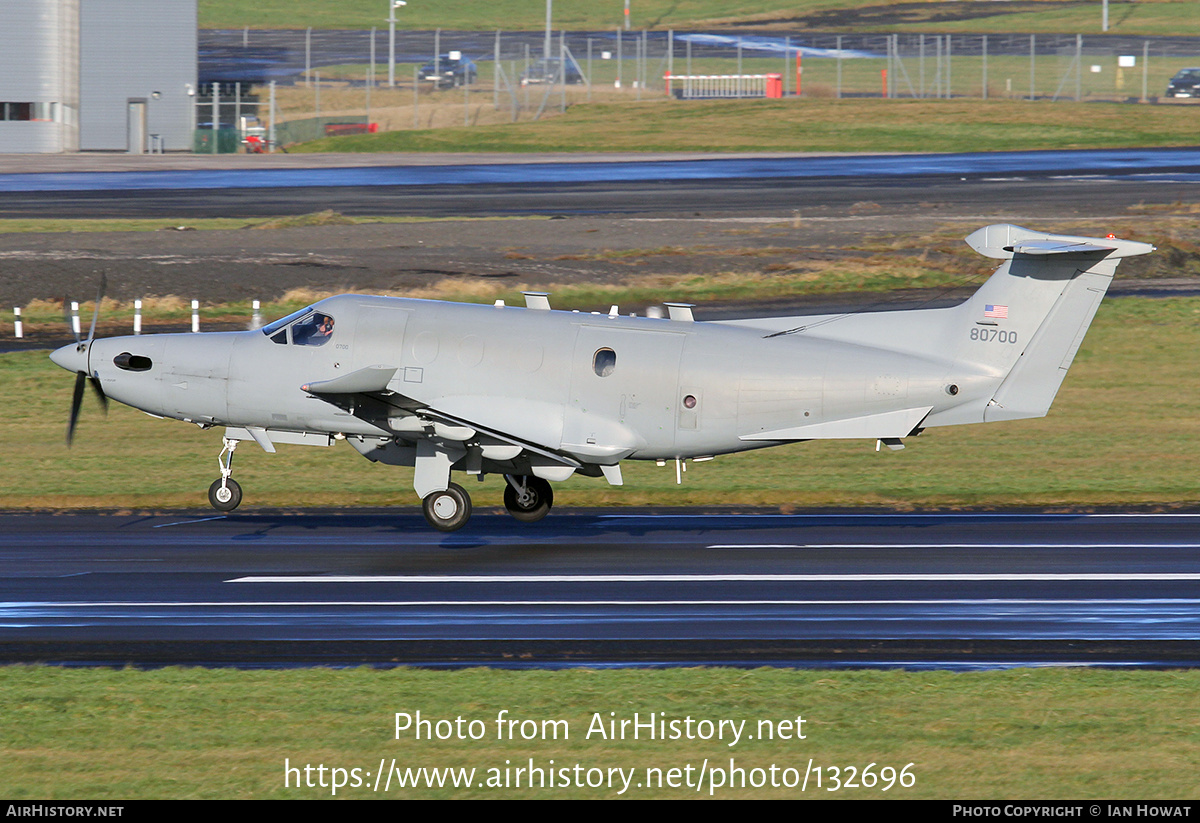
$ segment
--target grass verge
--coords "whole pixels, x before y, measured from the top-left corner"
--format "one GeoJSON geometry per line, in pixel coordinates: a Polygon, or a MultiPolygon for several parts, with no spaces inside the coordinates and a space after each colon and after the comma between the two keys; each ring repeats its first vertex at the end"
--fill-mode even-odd
{"type": "Polygon", "coordinates": [[[400,131],[320,139],[294,147],[297,152],[832,152],[956,152],[1194,145],[1200,126],[1200,107],[995,100],[870,100],[804,99],[800,100],[666,101],[574,105],[562,116],[515,124],[400,131]]]}
{"type": "MultiPolygon", "coordinates": [[[[1100,33],[1102,16],[1095,3],[1006,3],[1000,10],[991,2],[935,2],[909,5],[899,12],[876,0],[687,0],[639,0],[632,8],[631,26],[635,29],[666,30],[724,29],[748,26],[779,29],[781,34],[808,31],[881,31],[1060,32],[1100,33]]],[[[229,0],[199,0],[199,27],[236,30],[245,27],[268,29],[289,28],[364,29],[385,27],[384,7],[376,0],[348,0],[334,5],[313,0],[262,0],[252,5],[229,0]]],[[[536,31],[545,28],[544,6],[524,0],[492,0],[485,4],[463,0],[444,0],[436,4],[409,4],[397,13],[398,25],[406,30],[454,29],[476,31],[536,31]]],[[[1198,4],[1192,0],[1125,2],[1114,0],[1109,7],[1109,33],[1173,35],[1195,32],[1198,4]]],[[[554,29],[612,31],[624,23],[621,4],[599,4],[582,0],[559,0],[554,5],[554,29]]]]}
{"type": "Polygon", "coordinates": [[[208,231],[259,230],[330,225],[351,225],[369,223],[405,223],[507,219],[502,217],[462,218],[395,216],[350,217],[330,210],[303,215],[262,218],[96,218],[0,218],[0,234],[150,231],[208,231]]]}
{"type": "Polygon", "coordinates": [[[653,671],[326,670],[252,671],[166,669],[154,671],[12,667],[0,669],[6,721],[0,729],[0,781],[9,800],[177,798],[332,798],[333,767],[345,770],[338,798],[616,798],[622,785],[575,788],[576,775],[601,783],[616,768],[633,775],[624,798],[697,797],[696,779],[702,768],[743,768],[746,782],[763,781],[762,788],[724,785],[711,793],[722,798],[1165,799],[1195,797],[1200,756],[1200,724],[1193,710],[1200,672],[1033,670],[982,673],[694,669],[653,671]],[[593,721],[632,721],[635,714],[680,722],[745,721],[741,740],[691,738],[602,740],[593,721]],[[472,769],[472,788],[410,788],[372,789],[379,763],[402,769],[472,769]],[[471,722],[480,739],[416,740],[411,731],[396,732],[396,712],[426,719],[471,722]],[[507,719],[536,721],[537,739],[497,739],[496,717],[505,709],[507,719]],[[555,788],[511,787],[514,771],[531,766],[552,774],[555,788]],[[915,778],[913,785],[863,786],[867,765],[877,777],[887,767],[915,778]],[[822,788],[795,786],[810,761],[822,771],[822,788]],[[313,787],[296,788],[308,763],[313,787]],[[285,764],[297,770],[285,788],[285,764]]]}

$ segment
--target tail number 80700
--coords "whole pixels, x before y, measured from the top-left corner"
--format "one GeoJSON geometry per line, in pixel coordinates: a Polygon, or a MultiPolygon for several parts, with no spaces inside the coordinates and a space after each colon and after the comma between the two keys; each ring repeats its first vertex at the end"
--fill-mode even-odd
{"type": "Polygon", "coordinates": [[[970,330],[969,338],[974,341],[1014,344],[1018,342],[1018,335],[1016,331],[1012,331],[986,327],[975,327],[970,330]]]}

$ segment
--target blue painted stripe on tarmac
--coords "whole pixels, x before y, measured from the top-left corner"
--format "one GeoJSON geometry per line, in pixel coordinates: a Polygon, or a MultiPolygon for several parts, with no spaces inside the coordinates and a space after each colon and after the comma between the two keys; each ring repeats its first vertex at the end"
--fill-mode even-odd
{"type": "Polygon", "coordinates": [[[1200,173],[1200,148],[898,155],[838,156],[775,158],[751,157],[707,160],[538,163],[390,166],[302,169],[177,170],[126,172],[20,173],[0,174],[0,192],[293,188],[297,187],[380,186],[629,182],[755,178],[873,177],[894,179],[920,175],[948,175],[1095,174],[1123,176],[1165,172],[1173,174],[1200,173]]]}

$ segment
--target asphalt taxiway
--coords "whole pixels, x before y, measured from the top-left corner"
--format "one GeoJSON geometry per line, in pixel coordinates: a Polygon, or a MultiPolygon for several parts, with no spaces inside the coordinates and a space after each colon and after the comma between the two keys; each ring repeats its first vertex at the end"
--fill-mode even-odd
{"type": "Polygon", "coordinates": [[[911,207],[913,202],[987,212],[1011,208],[1076,209],[1082,204],[1102,203],[1116,210],[1138,203],[1188,201],[1200,179],[1200,150],[1185,148],[846,156],[799,155],[637,158],[615,155],[604,160],[535,155],[504,162],[443,158],[440,164],[393,154],[354,163],[264,158],[251,167],[244,158],[213,157],[204,168],[195,160],[146,160],[140,170],[131,170],[123,158],[86,157],[28,172],[9,163],[0,166],[0,217],[242,217],[295,214],[331,209],[350,215],[480,216],[536,214],[776,214],[796,209],[848,206],[858,202],[911,207]]]}
{"type": "Polygon", "coordinates": [[[482,665],[520,666],[681,664],[954,667],[1063,664],[1193,666],[1200,664],[1200,514],[837,513],[788,515],[610,510],[559,512],[530,527],[501,514],[478,513],[467,530],[448,535],[430,531],[416,512],[369,512],[4,515],[0,520],[0,661],[104,665],[482,665]]]}

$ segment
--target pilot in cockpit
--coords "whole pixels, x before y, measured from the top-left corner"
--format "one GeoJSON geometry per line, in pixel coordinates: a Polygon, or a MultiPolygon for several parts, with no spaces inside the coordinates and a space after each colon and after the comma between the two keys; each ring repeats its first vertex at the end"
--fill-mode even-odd
{"type": "Polygon", "coordinates": [[[328,342],[334,328],[334,321],[332,317],[322,314],[317,314],[297,324],[293,331],[293,338],[296,344],[301,345],[320,346],[328,342]]]}

